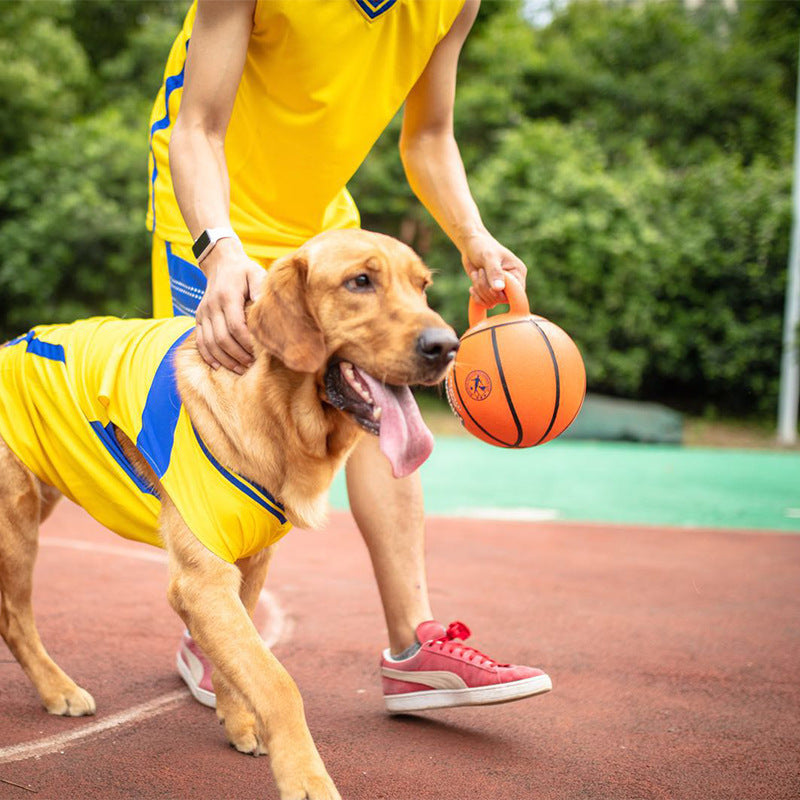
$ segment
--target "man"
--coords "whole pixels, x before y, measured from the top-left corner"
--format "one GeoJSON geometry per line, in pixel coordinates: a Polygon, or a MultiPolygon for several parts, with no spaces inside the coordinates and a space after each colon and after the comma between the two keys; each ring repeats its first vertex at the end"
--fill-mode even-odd
{"type": "MultiPolygon", "coordinates": [[[[479,0],[197,0],[173,46],[151,120],[151,197],[148,222],[153,232],[154,315],[195,313],[198,348],[210,366],[243,372],[252,361],[252,343],[245,325],[244,305],[255,296],[268,264],[323,230],[359,226],[358,212],[345,186],[396,111],[405,103],[400,149],[409,184],[459,250],[474,296],[489,307],[502,299],[506,273],[525,283],[526,266],[487,232],[470,192],[452,127],[458,55],[478,10],[479,0]]],[[[470,635],[465,625],[453,624],[448,630],[433,620],[425,577],[423,497],[419,475],[395,480],[373,437],[365,437],[347,463],[347,483],[351,508],[369,551],[383,604],[389,639],[382,663],[384,695],[389,710],[411,710],[517,699],[551,689],[550,680],[540,669],[502,665],[454,639],[470,635]]],[[[212,706],[214,698],[203,657],[187,634],[179,654],[179,669],[197,698],[212,706]]]]}

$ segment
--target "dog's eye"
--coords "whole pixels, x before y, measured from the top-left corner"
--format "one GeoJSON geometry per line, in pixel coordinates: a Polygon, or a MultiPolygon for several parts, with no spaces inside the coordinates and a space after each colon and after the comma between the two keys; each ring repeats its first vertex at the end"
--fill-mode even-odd
{"type": "Polygon", "coordinates": [[[373,290],[374,288],[371,277],[366,273],[362,273],[345,281],[345,288],[353,292],[364,292],[373,290]]]}

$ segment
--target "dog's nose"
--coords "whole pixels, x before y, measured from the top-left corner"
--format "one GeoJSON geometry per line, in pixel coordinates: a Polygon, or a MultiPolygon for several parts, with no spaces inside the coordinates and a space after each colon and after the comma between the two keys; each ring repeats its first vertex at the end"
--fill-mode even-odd
{"type": "Polygon", "coordinates": [[[417,349],[420,355],[429,363],[444,367],[454,358],[460,343],[458,338],[453,331],[445,328],[427,328],[422,330],[417,341],[417,349]]]}

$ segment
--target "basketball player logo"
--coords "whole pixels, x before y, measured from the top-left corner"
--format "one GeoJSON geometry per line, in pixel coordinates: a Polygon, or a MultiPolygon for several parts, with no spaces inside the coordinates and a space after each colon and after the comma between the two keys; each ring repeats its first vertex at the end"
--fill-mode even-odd
{"type": "Polygon", "coordinates": [[[491,392],[492,388],[491,381],[487,373],[481,370],[473,370],[467,376],[465,382],[465,389],[470,398],[474,400],[479,401],[486,399],[491,392]]]}

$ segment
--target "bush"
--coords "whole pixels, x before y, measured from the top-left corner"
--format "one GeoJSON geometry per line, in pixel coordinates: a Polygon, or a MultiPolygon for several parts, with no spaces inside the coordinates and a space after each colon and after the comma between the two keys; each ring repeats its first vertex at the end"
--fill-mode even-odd
{"type": "Polygon", "coordinates": [[[149,236],[143,224],[147,193],[146,172],[147,140],[145,130],[131,129],[117,112],[109,111],[62,128],[57,135],[39,139],[30,150],[0,165],[0,204],[6,218],[0,223],[0,239],[5,243],[0,269],[0,311],[5,337],[37,323],[69,321],[82,316],[109,314],[146,316],[150,314],[149,236]]]}

